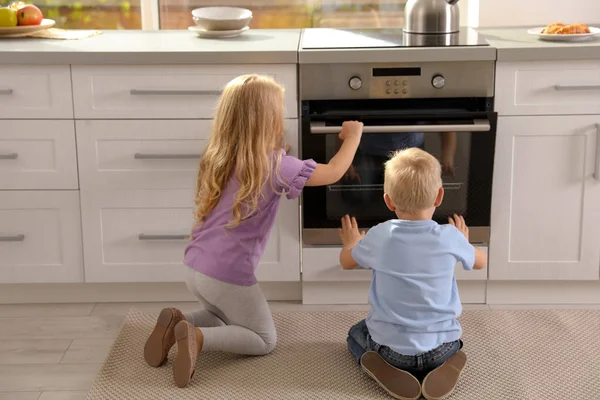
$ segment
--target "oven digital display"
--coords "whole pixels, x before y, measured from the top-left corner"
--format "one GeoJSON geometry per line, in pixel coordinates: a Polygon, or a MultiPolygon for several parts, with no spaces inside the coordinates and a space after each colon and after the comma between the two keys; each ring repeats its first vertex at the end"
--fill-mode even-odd
{"type": "Polygon", "coordinates": [[[408,76],[421,76],[421,68],[415,67],[411,68],[373,68],[372,73],[372,77],[385,77],[408,76]]]}

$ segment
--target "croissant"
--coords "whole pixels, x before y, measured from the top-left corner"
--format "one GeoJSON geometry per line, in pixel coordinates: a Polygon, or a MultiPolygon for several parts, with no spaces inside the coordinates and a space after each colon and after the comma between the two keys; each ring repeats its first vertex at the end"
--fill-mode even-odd
{"type": "Polygon", "coordinates": [[[544,34],[556,34],[559,30],[565,26],[565,24],[561,22],[557,22],[557,23],[550,24],[545,27],[542,32],[544,34]]]}
{"type": "Polygon", "coordinates": [[[573,24],[567,25],[559,29],[556,33],[557,34],[583,34],[590,33],[590,29],[589,28],[586,24],[579,23],[577,24],[573,24]]]}

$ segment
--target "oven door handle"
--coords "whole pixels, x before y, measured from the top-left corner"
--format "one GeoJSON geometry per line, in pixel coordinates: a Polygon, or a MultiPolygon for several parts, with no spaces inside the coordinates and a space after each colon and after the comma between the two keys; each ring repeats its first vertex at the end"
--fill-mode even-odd
{"type": "MultiPolygon", "coordinates": [[[[472,124],[456,124],[434,125],[392,125],[370,126],[363,126],[363,133],[407,133],[422,132],[426,133],[435,132],[489,132],[491,129],[490,121],[486,119],[474,119],[472,124]]],[[[326,126],[323,121],[315,122],[310,122],[310,132],[313,134],[339,134],[341,131],[341,126],[326,126]]]]}

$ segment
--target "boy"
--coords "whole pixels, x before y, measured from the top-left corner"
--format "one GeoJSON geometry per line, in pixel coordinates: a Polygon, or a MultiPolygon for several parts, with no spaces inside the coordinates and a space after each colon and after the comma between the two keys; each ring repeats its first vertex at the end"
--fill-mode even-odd
{"type": "Polygon", "coordinates": [[[349,350],[363,369],[394,397],[400,399],[417,399],[422,395],[429,400],[446,398],[453,390],[466,363],[466,356],[462,351],[461,328],[457,318],[462,310],[454,274],[455,265],[459,260],[466,270],[485,268],[486,254],[470,244],[468,238],[468,229],[463,218],[456,215],[449,220],[450,225],[439,225],[432,219],[435,209],[442,203],[444,192],[442,185],[440,163],[431,155],[417,148],[398,151],[385,165],[384,202],[398,217],[373,227],[367,234],[359,232],[355,218],[344,216],[340,233],[344,247],[340,255],[340,262],[344,269],[365,268],[374,270],[369,297],[371,308],[368,317],[351,328],[347,339],[349,350]]]}

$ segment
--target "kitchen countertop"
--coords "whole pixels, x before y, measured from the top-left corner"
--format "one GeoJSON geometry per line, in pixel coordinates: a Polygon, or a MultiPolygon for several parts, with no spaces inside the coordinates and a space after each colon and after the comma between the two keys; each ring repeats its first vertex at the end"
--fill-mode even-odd
{"type": "MultiPolygon", "coordinates": [[[[476,30],[485,37],[491,45],[497,49],[497,57],[498,61],[532,61],[555,60],[576,60],[595,59],[600,60],[600,36],[593,37],[588,40],[580,42],[554,42],[539,40],[536,36],[527,34],[528,27],[523,27],[519,28],[481,28],[476,30]]],[[[599,24],[592,25],[599,26],[599,24]]]]}
{"type": "Polygon", "coordinates": [[[0,64],[188,64],[297,64],[297,53],[301,30],[297,29],[288,30],[251,30],[238,38],[218,39],[210,39],[200,38],[190,31],[106,31],[100,35],[79,40],[56,40],[27,38],[13,39],[0,39],[0,64]]]}
{"type": "Polygon", "coordinates": [[[475,30],[491,44],[487,47],[469,47],[378,49],[300,50],[301,29],[273,30],[251,30],[238,38],[218,39],[199,38],[189,31],[106,31],[99,36],[78,40],[20,39],[0,39],[0,64],[220,64],[282,64],[334,62],[341,63],[386,62],[482,61],[486,60],[515,61],[600,59],[600,37],[581,42],[562,43],[542,41],[527,33],[527,28],[480,28],[475,30]]]}

